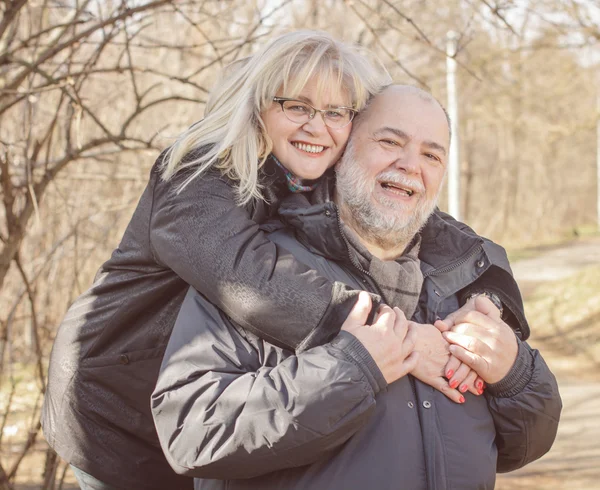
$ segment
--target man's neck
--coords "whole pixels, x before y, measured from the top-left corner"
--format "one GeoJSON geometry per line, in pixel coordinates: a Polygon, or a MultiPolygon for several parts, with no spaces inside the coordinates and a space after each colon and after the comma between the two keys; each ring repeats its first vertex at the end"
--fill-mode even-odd
{"type": "Polygon", "coordinates": [[[401,246],[395,247],[392,250],[384,248],[374,243],[362,241],[365,247],[376,257],[383,261],[388,261],[395,260],[403,254],[408,244],[402,244],[401,246]]]}

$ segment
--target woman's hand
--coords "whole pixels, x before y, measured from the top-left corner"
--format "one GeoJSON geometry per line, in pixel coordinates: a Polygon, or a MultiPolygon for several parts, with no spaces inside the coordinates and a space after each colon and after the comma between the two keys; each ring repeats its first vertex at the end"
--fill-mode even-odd
{"type": "MultiPolygon", "coordinates": [[[[449,360],[444,369],[444,374],[448,381],[450,387],[458,389],[462,394],[468,391],[475,395],[481,395],[485,388],[485,383],[470,366],[462,362],[456,357],[451,354],[449,360]]],[[[438,327],[438,322],[436,322],[436,327],[438,327]]]]}
{"type": "Polygon", "coordinates": [[[406,319],[404,313],[398,308],[391,308],[385,305],[381,306],[372,325],[367,325],[366,323],[371,307],[371,298],[367,293],[361,292],[355,305],[341,329],[354,335],[365,347],[377,365],[388,384],[393,382],[409,373],[416,366],[418,354],[414,352],[415,338],[415,332],[413,328],[409,328],[409,323],[406,319]]]}
{"type": "MultiPolygon", "coordinates": [[[[485,381],[473,371],[469,365],[462,363],[456,356],[452,355],[445,368],[445,375],[448,380],[451,387],[456,388],[463,393],[468,391],[476,395],[481,395],[485,388],[485,381]]],[[[434,325],[441,333],[449,331],[468,313],[472,311],[477,311],[475,301],[477,297],[472,297],[460,308],[456,311],[450,314],[443,320],[437,320],[434,325]]],[[[485,309],[491,317],[500,320],[500,312],[492,302],[484,297],[481,299],[490,304],[485,307],[485,309]]]]}

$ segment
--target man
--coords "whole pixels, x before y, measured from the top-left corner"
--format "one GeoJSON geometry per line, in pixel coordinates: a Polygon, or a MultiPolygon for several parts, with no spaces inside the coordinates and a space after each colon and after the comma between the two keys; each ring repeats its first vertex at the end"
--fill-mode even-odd
{"type": "MultiPolygon", "coordinates": [[[[336,193],[327,181],[309,198],[297,194],[283,204],[279,214],[288,226],[269,237],[325,276],[381,294],[392,307],[399,301],[415,322],[408,322],[401,310],[383,306],[372,326],[364,326],[370,300],[361,296],[342,332],[327,344],[296,354],[272,345],[239,328],[194,290],[188,291],[171,337],[151,404],[160,442],[169,462],[178,473],[197,477],[195,489],[398,489],[493,488],[496,472],[516,469],[548,452],[556,433],[561,404],[555,380],[538,353],[519,340],[489,299],[479,297],[459,311],[459,294],[480,285],[488,272],[502,277],[511,288],[505,256],[499,247],[459,228],[452,219],[434,211],[447,163],[449,129],[443,108],[429,94],[412,87],[392,86],[376,97],[355,123],[350,143],[337,169],[336,193]],[[488,385],[485,397],[465,393],[463,403],[454,403],[425,379],[441,378],[449,350],[478,373],[488,385]],[[458,310],[446,324],[432,322],[458,310]]],[[[512,315],[519,315],[513,304],[512,315]]]]}

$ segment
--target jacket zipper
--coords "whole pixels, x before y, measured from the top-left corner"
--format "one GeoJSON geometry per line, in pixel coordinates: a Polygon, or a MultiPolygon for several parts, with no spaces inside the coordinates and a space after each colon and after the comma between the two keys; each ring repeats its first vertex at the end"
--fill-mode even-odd
{"type": "Polygon", "coordinates": [[[478,244],[477,246],[473,247],[469,253],[464,256],[459,260],[451,264],[440,269],[436,269],[424,274],[424,278],[449,272],[461,266],[466,263],[469,259],[482,250],[482,244],[478,244]]]}
{"type": "MultiPolygon", "coordinates": [[[[459,260],[449,265],[443,267],[439,269],[435,269],[423,275],[423,279],[433,276],[446,273],[451,271],[461,266],[471,259],[475,254],[480,252],[483,248],[481,243],[474,247],[459,260]]],[[[414,380],[410,379],[412,385],[413,391],[416,397],[416,388],[414,384],[414,380]]],[[[429,455],[425,449],[425,459],[429,455]]],[[[427,478],[429,484],[429,473],[427,473],[427,478]]],[[[437,487],[437,485],[435,485],[435,481],[432,481],[433,485],[437,487]]],[[[426,317],[427,322],[431,318],[426,317]]],[[[419,418],[421,422],[421,417],[419,412],[419,418]]],[[[434,312],[435,315],[438,312],[434,312]]],[[[432,477],[434,480],[436,479],[432,477]]],[[[427,467],[427,460],[426,465],[427,467]]]]}
{"type": "MultiPolygon", "coordinates": [[[[347,252],[348,257],[350,262],[358,271],[367,276],[371,279],[370,284],[378,293],[383,300],[384,298],[382,291],[370,273],[363,268],[353,257],[350,250],[350,245],[344,233],[339,215],[336,210],[336,217],[339,231],[342,238],[346,246],[347,252]]],[[[417,395],[415,383],[414,378],[409,377],[409,382],[411,389],[413,398],[416,404],[418,398],[417,395]]],[[[417,415],[420,421],[421,417],[417,410],[417,415]]]]}

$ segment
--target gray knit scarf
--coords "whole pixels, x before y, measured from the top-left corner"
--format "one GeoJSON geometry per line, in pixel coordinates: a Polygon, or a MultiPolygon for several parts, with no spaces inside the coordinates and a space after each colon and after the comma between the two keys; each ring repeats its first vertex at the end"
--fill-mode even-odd
{"type": "Polygon", "coordinates": [[[423,277],[418,256],[421,240],[420,234],[416,236],[401,256],[394,261],[383,261],[372,255],[359,240],[357,235],[345,224],[343,230],[349,244],[352,253],[363,269],[367,271],[380,288],[385,303],[390,306],[400,308],[408,319],[412,318],[417,306],[419,297],[423,282],[423,277]]]}

